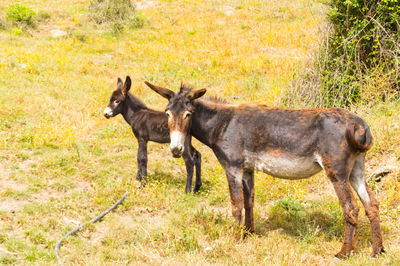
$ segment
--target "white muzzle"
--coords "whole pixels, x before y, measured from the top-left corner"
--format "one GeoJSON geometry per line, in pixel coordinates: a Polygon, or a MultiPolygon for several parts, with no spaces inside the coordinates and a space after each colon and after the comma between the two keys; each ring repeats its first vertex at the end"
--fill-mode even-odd
{"type": "Polygon", "coordinates": [[[170,149],[174,157],[180,157],[182,154],[184,150],[184,143],[185,139],[183,134],[181,132],[177,131],[173,131],[170,136],[171,141],[170,144],[170,149]]]}
{"type": "Polygon", "coordinates": [[[111,108],[110,107],[106,107],[104,110],[104,116],[109,117],[111,117],[113,114],[113,112],[111,108]]]}

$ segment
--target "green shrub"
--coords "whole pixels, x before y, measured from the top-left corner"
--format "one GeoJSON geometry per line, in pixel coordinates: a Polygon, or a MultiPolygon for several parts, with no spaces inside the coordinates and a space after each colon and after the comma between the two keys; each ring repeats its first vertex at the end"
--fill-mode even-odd
{"type": "Polygon", "coordinates": [[[92,0],[89,9],[92,13],[91,17],[95,23],[100,24],[111,22],[121,21],[128,20],[135,12],[135,7],[130,0],[92,0]]]}
{"type": "Polygon", "coordinates": [[[50,19],[51,17],[51,16],[48,12],[44,11],[39,11],[37,15],[39,20],[41,21],[45,21],[50,19]]]}
{"type": "Polygon", "coordinates": [[[100,25],[104,25],[110,28],[111,32],[114,34],[119,34],[127,27],[132,29],[141,28],[148,23],[148,19],[142,14],[137,14],[135,11],[135,6],[128,0],[92,0],[90,4],[89,9],[91,13],[90,17],[96,24],[100,25]]]}
{"type": "Polygon", "coordinates": [[[0,19],[0,30],[2,30],[6,29],[6,23],[1,17],[0,19]]]}
{"type": "Polygon", "coordinates": [[[130,20],[130,28],[136,29],[137,28],[142,28],[147,24],[149,23],[148,19],[142,14],[141,13],[137,13],[131,17],[130,20]]]}
{"type": "Polygon", "coordinates": [[[18,4],[11,5],[8,9],[6,13],[6,19],[16,25],[20,25],[33,26],[35,21],[36,15],[36,14],[31,8],[21,5],[17,3],[18,4]]]}
{"type": "Polygon", "coordinates": [[[398,95],[400,82],[400,0],[349,0],[345,1],[337,0],[331,0],[329,4],[331,8],[328,14],[329,25],[326,30],[328,37],[323,40],[314,64],[305,74],[300,74],[294,82],[288,92],[282,99],[285,105],[297,105],[300,100],[300,105],[325,106],[348,106],[354,103],[367,103],[378,100],[386,100],[388,96],[398,95]]]}

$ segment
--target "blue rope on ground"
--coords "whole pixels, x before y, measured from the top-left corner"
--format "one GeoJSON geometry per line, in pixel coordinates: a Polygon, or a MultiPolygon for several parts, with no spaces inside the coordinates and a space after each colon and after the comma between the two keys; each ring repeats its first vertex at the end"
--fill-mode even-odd
{"type": "Polygon", "coordinates": [[[55,246],[54,252],[56,256],[57,260],[60,265],[64,265],[63,264],[60,259],[58,253],[60,247],[63,240],[70,235],[71,235],[80,230],[86,225],[90,223],[94,223],[100,220],[101,219],[111,211],[117,207],[123,201],[124,201],[128,194],[128,192],[124,192],[126,193],[116,202],[109,208],[105,211],[88,222],[87,222],[72,230],[66,234],[59,240],[55,246]]]}

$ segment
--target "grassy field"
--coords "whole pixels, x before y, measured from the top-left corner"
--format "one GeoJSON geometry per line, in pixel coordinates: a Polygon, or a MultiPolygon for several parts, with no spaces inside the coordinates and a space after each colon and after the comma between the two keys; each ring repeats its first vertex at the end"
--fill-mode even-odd
{"type": "MultiPolygon", "coordinates": [[[[326,6],[317,1],[298,0],[294,1],[221,1],[213,0],[151,1],[153,5],[137,11],[145,21],[144,27],[136,29],[126,28],[118,35],[109,27],[95,25],[89,18],[89,1],[19,1],[42,16],[33,29],[9,25],[0,31],[0,169],[0,264],[28,264],[52,265],[56,263],[53,248],[59,238],[82,222],[87,221],[107,208],[127,190],[131,193],[121,206],[98,223],[89,226],[63,243],[60,255],[65,264],[111,265],[118,264],[211,264],[324,265],[333,263],[337,265],[400,265],[400,103],[392,102],[366,108],[361,106],[351,108],[370,124],[375,138],[374,148],[368,153],[367,176],[386,165],[395,169],[379,182],[369,181],[381,203],[381,216],[386,254],[376,259],[370,258],[370,232],[368,220],[361,208],[357,250],[345,261],[333,261],[333,255],[341,248],[343,221],[340,207],[331,185],[323,172],[307,180],[291,181],[277,179],[256,172],[256,234],[243,239],[231,216],[228,188],[223,170],[210,150],[195,140],[194,145],[203,155],[203,186],[200,193],[184,195],[185,169],[183,161],[172,158],[167,146],[153,143],[149,144],[148,185],[141,190],[135,178],[137,169],[136,159],[137,143],[122,116],[107,120],[102,115],[118,77],[132,76],[133,84],[131,92],[142,99],[150,107],[162,110],[167,102],[144,86],[143,81],[147,80],[176,90],[182,80],[199,87],[209,88],[207,94],[223,97],[232,102],[252,102],[273,105],[287,86],[294,72],[301,71],[319,45],[319,26],[323,24],[326,6]],[[55,38],[50,33],[55,29],[66,31],[66,36],[55,38]]],[[[4,23],[6,13],[12,2],[0,0],[0,23],[4,23]]]]}

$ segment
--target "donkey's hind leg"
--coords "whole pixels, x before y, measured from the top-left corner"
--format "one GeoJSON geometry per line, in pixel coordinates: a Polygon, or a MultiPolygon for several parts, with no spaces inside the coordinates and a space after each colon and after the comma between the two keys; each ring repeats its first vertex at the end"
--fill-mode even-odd
{"type": "Polygon", "coordinates": [[[384,252],[379,216],[379,204],[375,197],[373,192],[368,186],[365,180],[365,170],[364,165],[365,157],[365,153],[358,155],[350,176],[350,181],[353,188],[357,193],[359,197],[365,208],[366,214],[370,221],[372,234],[372,248],[373,250],[371,256],[375,256],[383,252],[384,252]]]}
{"type": "Polygon", "coordinates": [[[191,148],[195,165],[196,178],[194,190],[195,193],[199,191],[201,186],[202,186],[201,173],[201,153],[198,151],[192,146],[191,148]]]}
{"type": "Polygon", "coordinates": [[[355,237],[356,228],[358,223],[358,216],[359,208],[353,194],[351,190],[349,179],[350,172],[352,168],[352,163],[350,160],[338,162],[339,161],[331,162],[325,160],[324,164],[324,168],[328,176],[334,187],[336,193],[338,197],[342,208],[343,214],[345,221],[345,228],[343,244],[340,252],[336,254],[336,257],[341,258],[347,257],[355,247],[356,238],[355,237]]]}

